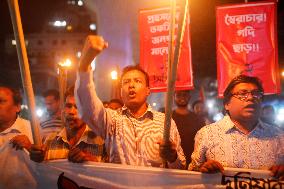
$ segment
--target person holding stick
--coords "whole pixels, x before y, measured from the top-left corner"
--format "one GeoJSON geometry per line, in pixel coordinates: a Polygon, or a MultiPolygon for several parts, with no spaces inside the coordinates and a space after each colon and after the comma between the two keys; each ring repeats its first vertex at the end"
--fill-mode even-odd
{"type": "Polygon", "coordinates": [[[0,85],[0,147],[3,146],[7,143],[11,143],[13,148],[17,149],[25,149],[29,151],[31,148],[31,143],[33,143],[32,133],[30,123],[28,120],[23,119],[18,116],[21,110],[22,97],[19,91],[9,86],[4,85],[0,85]]]}
{"type": "Polygon", "coordinates": [[[91,61],[109,45],[99,36],[88,36],[83,49],[81,58],[75,87],[76,101],[81,118],[89,125],[96,134],[102,136],[105,140],[107,150],[110,156],[110,162],[131,165],[161,167],[165,165],[171,168],[185,169],[185,158],[180,143],[180,137],[175,124],[171,119],[170,140],[166,143],[162,141],[165,115],[152,109],[146,101],[150,93],[148,74],[138,66],[129,66],[124,69],[121,78],[121,94],[124,105],[122,109],[112,110],[104,107],[96,93],[93,77],[90,67],[91,61]]]}

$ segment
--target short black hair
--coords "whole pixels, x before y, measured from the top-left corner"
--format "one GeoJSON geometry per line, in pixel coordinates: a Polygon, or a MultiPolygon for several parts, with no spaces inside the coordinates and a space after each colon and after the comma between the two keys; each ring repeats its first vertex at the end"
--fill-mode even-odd
{"type": "Polygon", "coordinates": [[[194,109],[195,106],[200,103],[204,104],[204,101],[202,100],[198,100],[194,101],[192,105],[192,109],[194,109]]]}
{"type": "Polygon", "coordinates": [[[149,87],[149,77],[148,73],[143,70],[139,65],[129,65],[131,66],[126,66],[122,71],[121,77],[121,81],[120,84],[122,81],[122,79],[124,75],[128,72],[133,70],[137,70],[143,73],[145,77],[146,82],[146,86],[149,87]]]}
{"type": "Polygon", "coordinates": [[[185,92],[189,94],[190,94],[191,91],[189,90],[175,90],[175,93],[181,92],[185,92]]]}
{"type": "Polygon", "coordinates": [[[48,96],[53,96],[55,100],[59,100],[60,98],[59,91],[55,89],[48,89],[50,90],[46,90],[43,94],[42,96],[45,98],[48,96]]]}
{"type": "Polygon", "coordinates": [[[121,105],[122,107],[124,105],[122,101],[123,100],[117,99],[112,99],[107,103],[111,104],[109,103],[117,103],[121,105]]]}
{"type": "Polygon", "coordinates": [[[241,83],[248,83],[256,85],[258,89],[260,92],[264,92],[264,90],[261,82],[257,77],[253,77],[245,75],[239,75],[237,76],[231,80],[224,92],[223,97],[224,95],[223,103],[224,105],[228,103],[230,100],[232,96],[232,91],[235,86],[241,83]]]}
{"type": "Polygon", "coordinates": [[[103,104],[109,104],[109,101],[102,101],[103,104]]]}
{"type": "Polygon", "coordinates": [[[76,87],[72,86],[70,87],[65,91],[64,98],[64,102],[65,102],[67,97],[70,96],[74,96],[74,88],[76,87]]]}
{"type": "Polygon", "coordinates": [[[275,111],[273,106],[269,104],[268,105],[264,105],[262,108],[262,110],[269,109],[273,109],[275,111]]]}
{"type": "Polygon", "coordinates": [[[19,89],[17,89],[7,85],[4,85],[0,84],[0,88],[5,88],[11,91],[14,105],[21,105],[22,103],[22,96],[19,89]]]}

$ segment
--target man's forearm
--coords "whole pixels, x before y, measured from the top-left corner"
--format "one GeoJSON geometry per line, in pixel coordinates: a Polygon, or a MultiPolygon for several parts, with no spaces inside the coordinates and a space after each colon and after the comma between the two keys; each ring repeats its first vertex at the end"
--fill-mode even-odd
{"type": "Polygon", "coordinates": [[[90,70],[89,72],[85,72],[77,73],[77,78],[75,86],[75,94],[76,102],[79,112],[79,114],[83,121],[98,135],[105,137],[106,131],[106,118],[105,120],[106,113],[104,108],[103,105],[100,100],[97,96],[94,83],[92,79],[93,76],[90,70]]]}

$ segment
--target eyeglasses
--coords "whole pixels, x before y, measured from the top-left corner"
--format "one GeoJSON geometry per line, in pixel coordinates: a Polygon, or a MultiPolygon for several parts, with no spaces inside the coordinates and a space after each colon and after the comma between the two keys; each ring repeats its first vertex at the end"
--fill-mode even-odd
{"type": "Polygon", "coordinates": [[[249,96],[249,93],[252,97],[253,98],[259,100],[263,98],[263,92],[262,92],[258,90],[246,91],[248,90],[243,90],[232,94],[232,96],[233,96],[242,101],[247,101],[249,96]]]}

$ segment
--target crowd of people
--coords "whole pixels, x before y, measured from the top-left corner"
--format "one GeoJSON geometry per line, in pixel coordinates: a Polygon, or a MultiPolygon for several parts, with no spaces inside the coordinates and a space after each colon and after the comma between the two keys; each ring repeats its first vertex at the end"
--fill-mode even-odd
{"type": "Polygon", "coordinates": [[[222,172],[225,167],[270,170],[274,177],[284,179],[284,132],[274,122],[270,117],[274,112],[273,107],[266,107],[262,109],[262,103],[264,95],[264,91],[260,80],[255,77],[240,75],[236,77],[230,82],[225,91],[223,102],[225,113],[224,119],[213,123],[205,109],[203,101],[197,101],[192,104],[192,110],[189,109],[190,91],[176,91],[173,97],[177,108],[173,110],[170,131],[170,136],[168,141],[163,140],[165,114],[154,110],[147,102],[147,98],[150,94],[149,78],[147,73],[138,66],[127,66],[123,71],[121,77],[121,99],[113,99],[108,102],[102,102],[97,95],[90,64],[108,45],[101,36],[88,36],[81,55],[75,87],[68,89],[65,95],[64,106],[61,111],[58,90],[48,90],[43,95],[48,114],[46,119],[40,122],[43,146],[34,146],[29,121],[23,119],[18,116],[20,111],[21,99],[20,93],[8,86],[0,86],[0,147],[6,143],[11,143],[11,146],[17,150],[25,149],[29,152],[31,161],[40,162],[56,159],[67,159],[71,162],[78,163],[89,161],[115,163],[130,165],[157,167],[164,167],[178,169],[186,169],[208,173],[222,172]]]}

